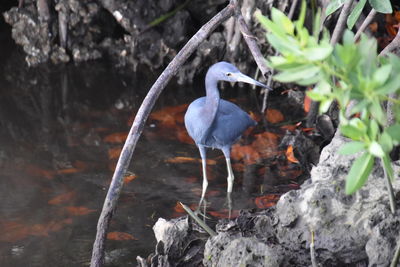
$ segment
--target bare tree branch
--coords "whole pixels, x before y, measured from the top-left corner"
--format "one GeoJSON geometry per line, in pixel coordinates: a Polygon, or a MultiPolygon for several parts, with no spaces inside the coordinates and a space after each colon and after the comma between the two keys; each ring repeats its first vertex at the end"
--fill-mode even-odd
{"type": "Polygon", "coordinates": [[[400,47],[400,31],[399,29],[394,39],[380,52],[379,56],[383,56],[387,54],[400,47]]]}
{"type": "MultiPolygon", "coordinates": [[[[267,103],[269,92],[269,90],[265,89],[264,90],[263,102],[262,106],[261,111],[263,114],[267,108],[267,103]]],[[[294,13],[294,9],[295,11],[298,1],[299,0],[294,0],[290,8],[288,16],[290,20],[291,18],[292,20],[294,13]]],[[[270,89],[272,85],[272,78],[274,74],[274,70],[271,70],[271,72],[268,78],[266,86],[267,85],[270,89]]],[[[275,52],[274,56],[276,56],[280,53],[276,52],[275,52]]]]}
{"type": "Polygon", "coordinates": [[[266,66],[266,61],[259,48],[256,41],[257,39],[249,30],[245,21],[238,6],[236,6],[235,13],[235,17],[239,26],[239,28],[256,62],[263,76],[266,77],[266,74],[269,73],[269,69],[267,65],[266,66]]]}
{"type": "Polygon", "coordinates": [[[368,15],[365,19],[360,27],[356,33],[354,39],[354,41],[357,41],[359,38],[361,34],[372,21],[377,13],[375,9],[372,9],[368,15]]]}
{"type": "Polygon", "coordinates": [[[352,4],[354,0],[347,0],[343,6],[340,14],[330,41],[331,45],[335,45],[340,39],[342,35],[344,28],[345,28],[347,19],[349,15],[352,4]]]}
{"type": "Polygon", "coordinates": [[[152,86],[138,111],[123,148],[114,173],[100,216],[97,227],[96,239],[94,243],[91,262],[91,267],[99,267],[103,265],[104,255],[105,239],[109,224],[116,207],[123,184],[123,179],[132,157],[132,155],[150,112],[154,105],[156,100],[169,81],[177,72],[180,66],[184,63],[200,44],[201,42],[205,40],[210,33],[225,20],[234,14],[234,10],[236,5],[236,0],[231,0],[227,7],[226,7],[216,15],[197,32],[178,53],[152,86]]]}

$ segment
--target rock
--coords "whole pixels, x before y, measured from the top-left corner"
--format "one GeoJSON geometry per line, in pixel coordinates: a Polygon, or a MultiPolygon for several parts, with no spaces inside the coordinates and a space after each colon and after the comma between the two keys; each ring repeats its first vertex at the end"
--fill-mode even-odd
{"type": "MultiPolygon", "coordinates": [[[[153,228],[157,242],[156,251],[154,255],[150,255],[147,264],[151,266],[198,266],[201,262],[203,258],[203,254],[202,250],[205,241],[201,234],[193,230],[187,217],[183,217],[168,221],[162,218],[157,221],[153,228]]],[[[138,262],[139,266],[144,266],[144,260],[139,257],[138,262]]]]}
{"type": "Polygon", "coordinates": [[[280,254],[278,253],[272,248],[268,246],[254,237],[248,237],[234,236],[227,234],[222,234],[209,239],[205,245],[204,258],[203,262],[204,266],[268,266],[272,267],[281,265],[278,264],[283,260],[279,259],[280,254]]]}
{"type": "MultiPolygon", "coordinates": [[[[242,211],[235,221],[220,221],[216,227],[218,235],[208,239],[205,245],[203,264],[209,266],[311,266],[310,251],[311,238],[313,234],[317,262],[322,266],[388,266],[393,256],[396,245],[399,239],[400,225],[400,219],[390,212],[388,196],[382,169],[377,165],[366,183],[359,191],[352,195],[346,195],[344,191],[345,179],[352,163],[360,155],[353,155],[345,156],[338,153],[338,149],[349,140],[337,133],[330,144],[323,149],[319,164],[311,170],[311,178],[304,183],[299,190],[289,192],[283,195],[275,207],[259,212],[242,211]]],[[[394,192],[398,192],[400,188],[399,174],[400,170],[400,162],[393,162],[394,172],[397,176],[393,183],[394,192]]],[[[176,232],[173,236],[177,238],[176,232]]]]}

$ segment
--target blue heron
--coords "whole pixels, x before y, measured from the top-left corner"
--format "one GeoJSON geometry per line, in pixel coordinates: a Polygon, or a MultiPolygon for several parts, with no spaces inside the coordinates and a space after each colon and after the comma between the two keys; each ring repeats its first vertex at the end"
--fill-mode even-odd
{"type": "Polygon", "coordinates": [[[256,122],[245,112],[236,105],[230,102],[220,99],[218,88],[218,81],[239,82],[243,82],[259,86],[270,89],[265,85],[243,74],[232,64],[225,62],[218,62],[210,67],[205,77],[206,96],[197,99],[190,104],[184,118],[186,128],[189,134],[196,144],[199,150],[202,161],[203,180],[201,202],[203,201],[208,184],[206,170],[206,147],[215,148],[222,150],[226,160],[228,174],[227,183],[228,200],[232,191],[234,177],[231,165],[230,156],[230,152],[232,144],[239,140],[245,130],[250,127],[256,125],[256,122]]]}

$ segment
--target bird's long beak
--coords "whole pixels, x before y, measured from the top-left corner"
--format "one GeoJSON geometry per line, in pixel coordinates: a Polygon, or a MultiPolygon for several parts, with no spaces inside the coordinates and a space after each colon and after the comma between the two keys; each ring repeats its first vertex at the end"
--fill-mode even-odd
{"type": "Polygon", "coordinates": [[[269,90],[273,90],[273,89],[269,87],[264,84],[253,79],[248,76],[241,73],[237,73],[233,74],[236,76],[238,82],[242,82],[250,84],[255,84],[253,85],[259,86],[265,88],[267,88],[269,90]]]}

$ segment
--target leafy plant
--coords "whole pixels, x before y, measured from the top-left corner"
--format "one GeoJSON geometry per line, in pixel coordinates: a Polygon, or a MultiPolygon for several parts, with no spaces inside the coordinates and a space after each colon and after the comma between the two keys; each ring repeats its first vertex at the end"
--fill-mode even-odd
{"type": "MultiPolygon", "coordinates": [[[[347,19],[347,28],[352,29],[366,4],[367,0],[360,0],[355,6],[347,19]]],[[[392,8],[390,0],[368,0],[369,3],[373,9],[380,13],[392,13],[392,8]]],[[[329,16],[343,6],[345,2],[350,0],[331,0],[326,9],[326,16],[329,16]]]]}
{"type": "MultiPolygon", "coordinates": [[[[308,96],[314,100],[320,102],[320,112],[325,112],[333,101],[337,101],[340,107],[340,122],[339,129],[343,135],[353,140],[341,148],[340,152],[344,154],[360,153],[360,157],[354,161],[346,181],[346,193],[350,195],[362,187],[371,172],[376,158],[380,159],[388,176],[392,181],[394,176],[389,155],[394,146],[400,144],[400,112],[396,112],[396,123],[387,127],[387,118],[383,105],[385,101],[391,101],[395,103],[396,110],[400,111],[400,101],[389,97],[390,93],[399,92],[400,84],[400,59],[391,53],[388,57],[378,57],[376,40],[362,36],[360,43],[354,43],[354,34],[348,30],[344,33],[342,44],[330,45],[328,32],[324,31],[320,39],[316,30],[312,36],[304,26],[305,10],[305,4],[303,4],[298,21],[293,22],[277,9],[271,9],[271,19],[266,18],[259,13],[256,15],[262,25],[267,31],[266,36],[269,42],[281,55],[268,57],[268,63],[271,67],[280,71],[273,78],[281,82],[293,82],[304,86],[315,85],[313,90],[307,92],[308,96]],[[357,103],[347,111],[350,102],[357,103]]],[[[377,2],[369,0],[371,4],[377,2]]]]}

